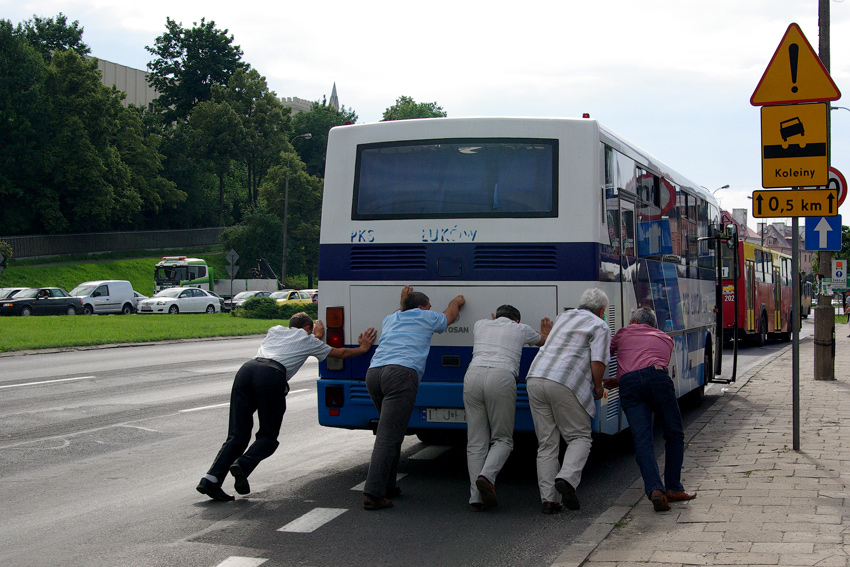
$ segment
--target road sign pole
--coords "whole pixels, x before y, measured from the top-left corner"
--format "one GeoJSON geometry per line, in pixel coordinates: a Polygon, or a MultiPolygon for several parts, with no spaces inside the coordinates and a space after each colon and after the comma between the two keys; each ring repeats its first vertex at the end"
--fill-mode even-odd
{"type": "Polygon", "coordinates": [[[794,276],[792,286],[793,305],[791,322],[792,328],[792,392],[793,434],[792,438],[793,448],[796,452],[800,450],[800,426],[799,347],[800,309],[800,272],[799,227],[799,217],[792,217],[792,263],[794,276]]]}
{"type": "MultiPolygon", "coordinates": [[[[814,380],[835,380],[834,361],[835,333],[835,316],[831,301],[831,296],[821,293],[818,297],[818,304],[815,310],[814,357],[814,380]]],[[[830,49],[829,0],[819,0],[819,35],[818,56],[828,74],[830,67],[830,49]]],[[[828,251],[819,251],[818,256],[819,268],[817,272],[825,277],[831,276],[832,252],[828,251]]],[[[829,146],[831,135],[829,116],[827,116],[827,145],[829,146]]],[[[827,159],[829,165],[830,155],[828,150],[827,159]]]]}

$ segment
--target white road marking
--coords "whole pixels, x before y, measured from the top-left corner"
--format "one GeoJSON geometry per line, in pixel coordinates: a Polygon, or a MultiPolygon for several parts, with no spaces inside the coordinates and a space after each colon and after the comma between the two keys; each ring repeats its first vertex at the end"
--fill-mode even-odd
{"type": "Polygon", "coordinates": [[[59,379],[42,381],[7,385],[0,386],[0,389],[4,389],[11,388],[37,385],[50,384],[65,382],[82,380],[87,379],[93,379],[97,376],[82,376],[80,377],[59,379]]]}
{"type": "Polygon", "coordinates": [[[267,561],[269,559],[234,556],[230,556],[216,567],[256,567],[267,561]]]}
{"type": "Polygon", "coordinates": [[[347,511],[347,509],[337,508],[315,508],[306,514],[282,527],[276,530],[282,532],[310,533],[347,511]]]}
{"type": "Polygon", "coordinates": [[[428,446],[407,458],[418,460],[433,460],[440,456],[449,450],[451,446],[438,446],[434,445],[432,446],[428,446]]]}
{"type": "Polygon", "coordinates": [[[301,392],[310,391],[309,387],[304,389],[292,390],[287,394],[292,394],[301,392]]]}
{"type": "MultiPolygon", "coordinates": [[[[365,487],[365,482],[367,481],[364,481],[356,485],[349,490],[355,491],[362,492],[365,487]]],[[[396,478],[396,482],[400,481],[401,479],[407,475],[407,473],[398,473],[396,478]]]]}
{"type": "Polygon", "coordinates": [[[118,427],[132,428],[145,431],[152,432],[160,433],[161,431],[153,429],[143,427],[139,426],[135,426],[126,424],[119,424],[118,427]]]}
{"type": "Polygon", "coordinates": [[[225,407],[229,406],[229,402],[225,403],[213,405],[194,408],[179,410],[178,413],[183,413],[199,411],[218,408],[225,407]]]}

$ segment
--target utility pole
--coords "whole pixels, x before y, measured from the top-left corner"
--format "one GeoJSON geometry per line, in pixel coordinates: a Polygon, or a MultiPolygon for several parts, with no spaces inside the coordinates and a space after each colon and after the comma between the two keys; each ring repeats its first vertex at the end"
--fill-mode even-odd
{"type": "MultiPolygon", "coordinates": [[[[819,292],[817,305],[815,309],[814,360],[814,380],[835,380],[835,324],[834,309],[831,303],[831,296],[819,292]]],[[[826,71],[830,72],[830,0],[818,0],[818,12],[819,38],[818,55],[826,71]]],[[[818,251],[818,272],[821,277],[831,277],[832,253],[828,251],[818,251]]],[[[827,161],[831,163],[831,113],[827,111],[827,161]]],[[[827,110],[832,106],[827,101],[827,110]]],[[[798,238],[798,234],[794,234],[794,238],[798,238]]]]}

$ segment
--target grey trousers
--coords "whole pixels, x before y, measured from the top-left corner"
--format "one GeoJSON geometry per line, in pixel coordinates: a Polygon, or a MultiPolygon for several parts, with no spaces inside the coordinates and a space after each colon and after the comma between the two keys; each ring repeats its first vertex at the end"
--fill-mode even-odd
{"type": "Polygon", "coordinates": [[[561,496],[554,487],[554,481],[558,478],[565,480],[574,488],[578,487],[583,469],[591,449],[591,418],[570,388],[558,382],[542,378],[527,378],[527,389],[532,417],[538,441],[537,468],[539,490],[542,502],[561,502],[561,496]],[[561,436],[569,444],[563,458],[563,464],[559,468],[558,457],[561,436]]]}
{"type": "Polygon", "coordinates": [[[510,371],[498,368],[476,367],[469,367],[464,378],[463,396],[467,423],[467,460],[470,483],[470,503],[482,503],[481,495],[475,484],[479,475],[485,477],[493,484],[512,451],[517,391],[514,375],[510,371]]]}
{"type": "Polygon", "coordinates": [[[401,447],[414,406],[419,383],[418,374],[412,369],[397,364],[368,369],[365,380],[367,389],[379,413],[379,418],[373,450],[363,494],[375,497],[384,497],[388,488],[395,487],[401,447]]]}

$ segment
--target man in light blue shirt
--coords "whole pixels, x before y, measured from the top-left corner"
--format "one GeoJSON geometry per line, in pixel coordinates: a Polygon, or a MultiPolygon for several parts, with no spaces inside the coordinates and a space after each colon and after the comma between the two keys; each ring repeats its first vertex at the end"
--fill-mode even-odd
{"type": "Polygon", "coordinates": [[[422,292],[414,292],[411,286],[406,286],[402,289],[400,310],[387,316],[384,320],[379,344],[372,358],[365,380],[368,391],[379,413],[376,437],[364,491],[364,509],[375,510],[392,507],[390,499],[401,492],[395,484],[401,446],[415,403],[419,382],[424,372],[432,335],[443,332],[456,320],[465,301],[462,295],[455,296],[443,313],[431,311],[430,299],[422,292]]]}

